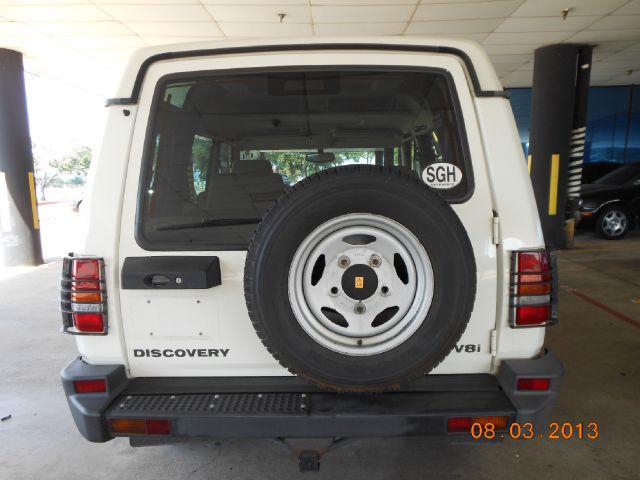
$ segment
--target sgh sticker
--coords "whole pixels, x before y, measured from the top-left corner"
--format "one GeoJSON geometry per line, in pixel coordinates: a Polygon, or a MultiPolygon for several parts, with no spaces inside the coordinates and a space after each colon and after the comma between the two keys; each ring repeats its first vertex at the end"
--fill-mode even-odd
{"type": "Polygon", "coordinates": [[[425,183],[431,187],[437,189],[451,189],[458,185],[462,179],[462,171],[455,165],[448,163],[434,163],[425,168],[422,173],[422,178],[425,183]]]}

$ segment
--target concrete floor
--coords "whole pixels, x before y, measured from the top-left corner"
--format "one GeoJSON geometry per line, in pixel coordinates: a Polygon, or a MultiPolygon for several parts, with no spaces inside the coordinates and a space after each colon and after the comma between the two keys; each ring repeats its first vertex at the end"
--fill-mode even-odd
{"type": "MultiPolygon", "coordinates": [[[[561,479],[639,479],[637,460],[640,441],[640,371],[640,231],[621,241],[605,242],[585,233],[578,238],[576,250],[560,253],[561,290],[560,325],[549,329],[548,344],[564,361],[567,373],[554,417],[561,422],[599,422],[600,437],[596,440],[508,440],[498,445],[450,445],[439,439],[393,439],[356,441],[330,453],[324,460],[321,472],[312,478],[363,478],[370,480],[386,478],[561,479]]],[[[131,448],[123,438],[99,445],[86,442],[75,429],[58,378],[58,372],[75,354],[73,340],[59,333],[58,296],[59,262],[32,269],[17,269],[0,274],[0,319],[3,332],[0,336],[0,416],[11,414],[13,418],[0,423],[0,479],[152,479],[299,478],[296,462],[284,448],[264,440],[207,441],[175,446],[131,448]]]]}

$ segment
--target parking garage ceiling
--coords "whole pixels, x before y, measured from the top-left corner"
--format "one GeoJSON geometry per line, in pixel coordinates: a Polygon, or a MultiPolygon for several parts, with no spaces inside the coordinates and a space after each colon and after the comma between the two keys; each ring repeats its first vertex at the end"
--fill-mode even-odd
{"type": "Polygon", "coordinates": [[[640,84],[640,0],[499,0],[495,1],[415,0],[0,0],[0,46],[24,52],[26,69],[32,73],[58,78],[105,94],[129,54],[138,47],[182,42],[211,41],[252,37],[281,37],[375,35],[401,35],[405,36],[436,35],[469,39],[481,43],[491,58],[504,85],[508,87],[531,86],[533,70],[533,50],[548,43],[574,42],[595,44],[592,85],[640,84]]]}

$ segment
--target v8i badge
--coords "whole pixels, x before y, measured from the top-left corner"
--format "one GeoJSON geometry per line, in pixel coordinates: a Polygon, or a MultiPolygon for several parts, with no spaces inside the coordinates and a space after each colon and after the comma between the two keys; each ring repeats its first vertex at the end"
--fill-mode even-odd
{"type": "Polygon", "coordinates": [[[441,162],[429,165],[422,171],[422,180],[429,186],[436,189],[449,189],[453,188],[459,184],[463,177],[462,172],[456,165],[441,162]]]}

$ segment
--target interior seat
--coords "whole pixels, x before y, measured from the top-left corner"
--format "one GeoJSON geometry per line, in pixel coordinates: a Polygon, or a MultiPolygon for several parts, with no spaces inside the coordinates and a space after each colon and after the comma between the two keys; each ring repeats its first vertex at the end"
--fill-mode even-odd
{"type": "Polygon", "coordinates": [[[273,173],[271,163],[266,160],[240,160],[233,165],[232,173],[216,175],[211,178],[207,191],[204,207],[212,218],[237,218],[260,219],[284,191],[284,183],[282,178],[279,174],[273,173]]]}

